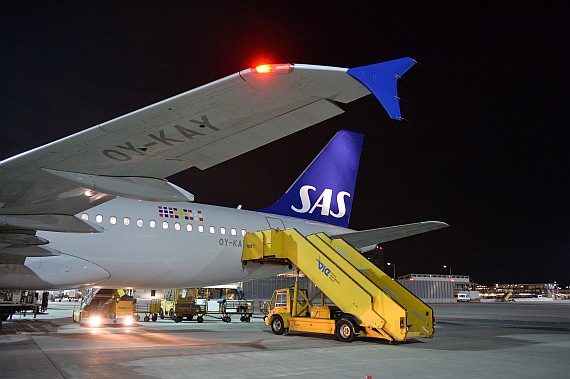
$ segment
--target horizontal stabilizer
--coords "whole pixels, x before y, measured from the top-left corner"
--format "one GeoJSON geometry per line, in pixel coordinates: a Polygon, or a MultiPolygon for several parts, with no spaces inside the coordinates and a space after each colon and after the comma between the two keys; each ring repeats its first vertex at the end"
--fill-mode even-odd
{"type": "Polygon", "coordinates": [[[387,227],[353,232],[331,236],[332,239],[341,238],[357,249],[377,245],[377,244],[399,239],[447,227],[450,226],[446,223],[437,221],[428,221],[424,222],[387,227]]]}

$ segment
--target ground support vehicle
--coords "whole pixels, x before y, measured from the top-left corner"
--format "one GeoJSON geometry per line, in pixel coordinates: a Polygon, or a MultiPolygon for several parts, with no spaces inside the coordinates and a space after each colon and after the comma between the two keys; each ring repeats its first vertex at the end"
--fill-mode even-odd
{"type": "Polygon", "coordinates": [[[141,318],[140,314],[144,314],[143,318],[142,318],[144,322],[148,322],[151,320],[154,322],[156,322],[159,316],[160,311],[161,307],[161,300],[153,299],[149,302],[141,302],[140,300],[135,304],[134,321],[140,322],[141,318]]]}
{"type": "Polygon", "coordinates": [[[96,327],[106,325],[122,325],[127,326],[132,324],[134,311],[134,299],[122,289],[93,289],[91,293],[85,298],[80,309],[73,309],[73,322],[83,325],[96,327]]]}
{"type": "Polygon", "coordinates": [[[434,331],[434,318],[432,309],[418,298],[383,272],[342,239],[331,239],[323,233],[314,234],[305,237],[295,230],[266,230],[245,235],[242,257],[243,265],[251,261],[267,264],[294,265],[306,275],[322,292],[320,305],[315,303],[315,298],[309,299],[296,285],[294,289],[284,289],[275,291],[270,302],[268,316],[265,321],[272,329],[275,334],[282,334],[287,330],[292,331],[334,334],[343,342],[351,342],[357,335],[385,339],[389,341],[403,341],[411,337],[421,337],[432,338],[434,331]],[[333,304],[329,305],[324,302],[326,296],[333,304]]]}
{"type": "Polygon", "coordinates": [[[457,300],[457,302],[469,302],[470,300],[469,295],[464,293],[458,293],[456,298],[457,300]]]}
{"type": "Polygon", "coordinates": [[[204,309],[207,316],[220,319],[225,322],[231,322],[233,316],[239,316],[241,322],[250,322],[252,315],[253,317],[254,307],[253,301],[246,300],[243,292],[240,287],[234,284],[223,285],[204,287],[199,289],[199,297],[196,301],[197,305],[204,309]]]}
{"type": "Polygon", "coordinates": [[[185,317],[188,321],[192,321],[196,316],[196,320],[200,323],[203,322],[203,317],[205,313],[205,309],[197,304],[196,300],[198,292],[198,288],[184,288],[180,289],[170,289],[165,299],[161,301],[159,313],[160,318],[170,317],[172,319],[177,323],[181,322],[185,317]]]}
{"type": "Polygon", "coordinates": [[[513,292],[512,290],[508,290],[508,291],[498,298],[497,301],[502,302],[512,302],[515,300],[512,298],[513,292]]]}
{"type": "Polygon", "coordinates": [[[35,319],[37,313],[39,313],[39,307],[35,299],[33,292],[17,291],[0,291],[0,332],[2,327],[2,321],[6,321],[14,315],[17,311],[25,316],[27,311],[32,311],[35,319]]]}

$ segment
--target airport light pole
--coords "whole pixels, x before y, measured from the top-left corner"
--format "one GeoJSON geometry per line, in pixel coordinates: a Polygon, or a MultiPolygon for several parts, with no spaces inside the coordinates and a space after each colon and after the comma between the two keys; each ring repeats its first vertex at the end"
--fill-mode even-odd
{"type": "Polygon", "coordinates": [[[387,265],[389,266],[393,266],[393,278],[395,281],[396,277],[396,264],[394,263],[388,262],[387,265]]]}
{"type": "Polygon", "coordinates": [[[443,268],[449,268],[449,276],[451,279],[452,274],[451,273],[451,266],[443,265],[443,268]]]}

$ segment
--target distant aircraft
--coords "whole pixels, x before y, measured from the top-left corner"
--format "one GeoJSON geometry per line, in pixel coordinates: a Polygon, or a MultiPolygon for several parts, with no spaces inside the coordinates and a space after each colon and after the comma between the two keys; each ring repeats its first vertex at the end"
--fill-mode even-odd
{"type": "Polygon", "coordinates": [[[363,135],[341,130],[276,204],[257,212],[195,203],[191,193],[169,182],[165,178],[191,167],[205,169],[344,112],[335,102],[348,103],[373,92],[393,119],[401,119],[397,95],[397,79],[415,63],[410,57],[396,60],[352,69],[298,64],[264,65],[248,69],[0,162],[0,289],[51,289],[99,286],[110,288],[180,288],[234,282],[283,272],[283,268],[252,263],[242,266],[241,257],[244,233],[269,228],[295,228],[305,235],[323,231],[330,236],[341,237],[363,252],[380,243],[444,227],[445,223],[433,221],[362,231],[348,229],[363,135]]]}

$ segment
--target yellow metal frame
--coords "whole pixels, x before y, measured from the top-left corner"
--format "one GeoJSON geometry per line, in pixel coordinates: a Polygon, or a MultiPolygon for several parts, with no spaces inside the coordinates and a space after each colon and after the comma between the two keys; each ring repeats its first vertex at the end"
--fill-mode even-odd
{"type": "MultiPolygon", "coordinates": [[[[311,235],[305,237],[295,230],[280,231],[271,229],[245,235],[242,261],[249,261],[278,264],[294,264],[332,301],[345,313],[351,315],[359,322],[360,330],[365,335],[394,341],[402,341],[409,337],[421,337],[431,338],[434,331],[432,309],[371,263],[347,243],[341,239],[331,239],[322,233],[311,235]]],[[[305,318],[306,321],[298,321],[297,298],[293,299],[292,309],[280,309],[276,312],[270,313],[266,321],[269,325],[274,314],[280,314],[286,326],[293,330],[309,328],[308,323],[312,323],[312,331],[329,330],[330,321],[320,322],[326,318],[319,317],[305,318]]],[[[306,299],[306,305],[302,310],[311,305],[313,299],[306,299]]]]}

